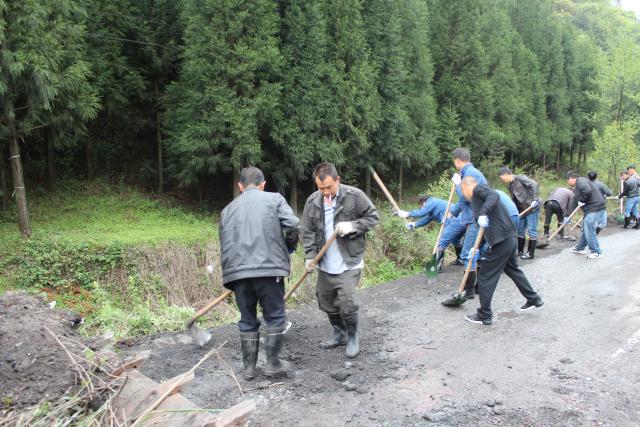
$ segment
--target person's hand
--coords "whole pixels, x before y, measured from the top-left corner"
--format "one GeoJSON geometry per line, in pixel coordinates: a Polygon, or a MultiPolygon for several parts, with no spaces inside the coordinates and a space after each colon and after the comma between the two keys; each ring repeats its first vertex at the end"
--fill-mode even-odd
{"type": "Polygon", "coordinates": [[[618,199],[622,199],[624,197],[623,194],[619,194],[617,197],[618,199]]]}
{"type": "Polygon", "coordinates": [[[539,205],[539,201],[535,200],[531,202],[530,207],[533,209],[537,208],[539,205]]]}
{"type": "Polygon", "coordinates": [[[399,210],[394,213],[398,216],[398,217],[404,219],[409,217],[409,213],[407,211],[403,210],[399,210]]]}
{"type": "Polygon", "coordinates": [[[455,185],[460,185],[461,183],[461,175],[458,173],[454,173],[451,180],[455,185]]]}
{"type": "Polygon", "coordinates": [[[310,273],[311,273],[318,268],[317,264],[315,263],[313,259],[306,259],[305,262],[305,270],[310,273]]]}
{"type": "Polygon", "coordinates": [[[296,249],[295,245],[294,247],[288,247],[287,249],[289,254],[293,254],[296,250],[296,249]]]}
{"type": "Polygon", "coordinates": [[[585,206],[586,203],[582,202],[579,201],[578,203],[578,207],[580,207],[580,208],[584,206],[585,206]]]}
{"type": "Polygon", "coordinates": [[[484,215],[479,216],[479,217],[477,222],[480,227],[484,228],[488,228],[489,226],[489,220],[488,216],[484,215]]]}
{"type": "Polygon", "coordinates": [[[445,224],[448,218],[448,215],[443,215],[440,219],[440,221],[438,221],[442,224],[445,224]]]}
{"type": "Polygon", "coordinates": [[[409,222],[405,224],[406,229],[410,231],[413,231],[415,229],[416,223],[414,222],[409,222]]]}
{"type": "Polygon", "coordinates": [[[341,237],[343,237],[349,234],[356,232],[355,228],[354,228],[352,223],[348,221],[344,221],[337,224],[335,228],[335,232],[341,237]]]}
{"type": "Polygon", "coordinates": [[[562,223],[563,224],[568,224],[570,222],[570,218],[568,217],[564,217],[562,223]]]}

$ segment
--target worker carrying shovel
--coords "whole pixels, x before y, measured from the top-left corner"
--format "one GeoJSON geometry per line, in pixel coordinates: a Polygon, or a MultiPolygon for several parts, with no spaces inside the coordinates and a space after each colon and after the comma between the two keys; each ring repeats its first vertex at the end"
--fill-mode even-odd
{"type": "Polygon", "coordinates": [[[578,243],[570,252],[581,255],[587,254],[587,246],[589,249],[588,258],[595,259],[603,257],[599,244],[596,232],[598,228],[603,229],[606,225],[607,221],[606,206],[606,201],[596,186],[588,179],[584,177],[579,177],[577,172],[571,171],[567,173],[567,182],[569,186],[574,187],[574,201],[572,211],[577,206],[581,208],[584,216],[581,238],[578,243]]]}
{"type": "Polygon", "coordinates": [[[375,227],[379,221],[378,211],[366,194],[357,188],[341,184],[339,175],[334,165],[330,163],[322,163],[316,167],[313,174],[318,190],[307,199],[304,209],[302,223],[305,258],[305,267],[309,270],[317,268],[313,260],[325,243],[335,232],[338,236],[328,249],[320,261],[316,289],[319,308],[326,313],[333,330],[328,340],[320,345],[327,350],[346,344],[346,357],[355,358],[360,353],[358,326],[358,307],[355,297],[356,288],[359,282],[364,264],[363,258],[365,250],[366,233],[375,227]]]}
{"type": "Polygon", "coordinates": [[[253,380],[259,351],[260,323],[256,314],[257,303],[261,305],[266,326],[266,337],[265,342],[267,361],[262,370],[266,377],[289,373],[289,363],[279,358],[284,338],[286,318],[284,296],[285,292],[284,279],[290,275],[290,255],[298,243],[300,222],[281,194],[264,192],[265,180],[262,171],[254,166],[242,169],[238,186],[242,194],[224,208],[221,214],[219,228],[223,282],[226,288],[233,290],[241,317],[238,323],[244,364],[244,379],[253,380]]]}
{"type": "Polygon", "coordinates": [[[533,288],[522,270],[518,267],[516,252],[516,231],[508,212],[496,191],[486,185],[480,184],[472,177],[465,177],[461,184],[461,190],[465,198],[470,201],[478,226],[484,229],[484,238],[489,245],[489,249],[485,251],[480,259],[477,279],[479,292],[480,306],[476,313],[465,316],[466,320],[473,323],[488,325],[492,323],[491,301],[501,275],[503,271],[511,278],[522,295],[526,298],[526,303],[519,308],[524,311],[543,306],[543,300],[533,288]]]}

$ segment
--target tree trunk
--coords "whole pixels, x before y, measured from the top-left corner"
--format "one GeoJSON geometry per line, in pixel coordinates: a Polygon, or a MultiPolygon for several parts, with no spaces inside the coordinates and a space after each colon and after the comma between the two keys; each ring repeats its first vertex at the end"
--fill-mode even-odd
{"type": "Polygon", "coordinates": [[[569,165],[572,169],[573,167],[573,161],[574,147],[573,142],[570,147],[570,160],[569,165]]]}
{"type": "Polygon", "coordinates": [[[401,164],[399,168],[398,185],[398,191],[397,195],[398,199],[398,203],[400,203],[402,199],[403,181],[403,167],[401,164]]]}
{"type": "Polygon", "coordinates": [[[370,198],[371,196],[371,174],[368,168],[367,167],[365,174],[365,192],[370,198]]]}
{"type": "Polygon", "coordinates": [[[233,195],[234,199],[240,195],[240,191],[237,184],[239,183],[240,179],[240,174],[239,170],[234,168],[233,175],[233,181],[232,186],[233,184],[233,195]]]}
{"type": "Polygon", "coordinates": [[[620,128],[622,128],[622,110],[624,91],[624,81],[621,85],[620,89],[619,102],[618,104],[617,119],[616,119],[618,123],[620,128]]]}
{"type": "Polygon", "coordinates": [[[543,170],[546,171],[546,153],[547,152],[543,153],[543,170]]]}
{"type": "Polygon", "coordinates": [[[297,216],[298,212],[298,184],[296,176],[291,178],[290,187],[290,198],[289,203],[293,211],[297,216]]]}
{"type": "Polygon", "coordinates": [[[87,178],[91,180],[94,176],[93,160],[94,154],[94,149],[93,140],[89,137],[87,141],[86,154],[86,162],[87,174],[87,178]]]}
{"type": "Polygon", "coordinates": [[[560,147],[558,150],[557,156],[556,167],[556,172],[559,173],[560,171],[560,167],[561,151],[562,151],[560,147]]]}
{"type": "Polygon", "coordinates": [[[7,210],[9,203],[9,192],[6,173],[5,156],[6,154],[4,144],[0,145],[0,188],[2,192],[2,204],[1,206],[2,210],[7,210]]]}
{"type": "Polygon", "coordinates": [[[160,101],[159,92],[158,87],[156,82],[155,86],[156,106],[156,125],[158,166],[158,192],[163,193],[164,186],[163,155],[163,144],[161,126],[160,101]]]}
{"type": "Polygon", "coordinates": [[[8,124],[10,136],[10,150],[12,171],[16,201],[18,209],[18,218],[20,231],[23,237],[30,237],[32,232],[30,227],[25,186],[17,134],[16,131],[15,119],[12,118],[13,114],[10,113],[8,124]]]}
{"type": "Polygon", "coordinates": [[[47,133],[47,157],[48,179],[48,185],[50,189],[54,189],[56,178],[55,155],[55,130],[49,129],[47,133]]]}

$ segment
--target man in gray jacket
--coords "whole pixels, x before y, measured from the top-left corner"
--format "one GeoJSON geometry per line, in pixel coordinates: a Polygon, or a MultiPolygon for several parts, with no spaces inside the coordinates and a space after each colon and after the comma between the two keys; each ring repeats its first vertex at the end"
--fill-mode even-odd
{"type": "Polygon", "coordinates": [[[359,189],[341,184],[336,168],[332,163],[322,163],[316,167],[313,174],[318,190],[307,199],[304,209],[302,223],[306,268],[310,271],[314,266],[312,260],[335,231],[339,237],[330,246],[320,262],[316,290],[320,310],[326,312],[333,328],[331,336],[321,347],[326,349],[346,345],[346,357],[353,358],[359,354],[358,309],[355,299],[355,292],[364,265],[363,258],[365,250],[366,233],[375,227],[379,220],[377,209],[366,195],[359,189]]]}
{"type": "MultiPolygon", "coordinates": [[[[564,223],[568,223],[569,209],[573,202],[574,192],[566,187],[558,187],[552,191],[548,199],[544,203],[545,216],[544,229],[544,237],[548,239],[551,220],[554,214],[556,216],[559,228],[564,223]]],[[[561,229],[559,233],[561,239],[564,239],[564,229],[561,229]]]]}
{"type": "Polygon", "coordinates": [[[521,259],[533,259],[536,247],[537,239],[537,229],[540,210],[538,183],[525,175],[514,175],[508,167],[502,167],[499,171],[499,177],[507,185],[512,198],[520,213],[530,208],[532,209],[520,218],[518,225],[517,232],[518,241],[517,252],[521,259]],[[524,249],[526,241],[526,234],[530,235],[529,236],[528,252],[524,254],[524,249]]]}
{"type": "Polygon", "coordinates": [[[253,379],[258,355],[260,322],[257,317],[256,308],[260,303],[266,325],[266,337],[265,341],[267,362],[262,371],[267,376],[273,376],[290,371],[289,363],[279,358],[284,336],[286,319],[284,299],[284,278],[290,275],[290,254],[295,250],[299,237],[299,220],[280,193],[264,193],[265,179],[261,170],[252,166],[242,169],[238,186],[242,194],[224,208],[220,217],[219,234],[221,246],[221,257],[223,284],[226,288],[233,290],[241,316],[239,327],[244,366],[244,377],[248,380],[253,379]]]}

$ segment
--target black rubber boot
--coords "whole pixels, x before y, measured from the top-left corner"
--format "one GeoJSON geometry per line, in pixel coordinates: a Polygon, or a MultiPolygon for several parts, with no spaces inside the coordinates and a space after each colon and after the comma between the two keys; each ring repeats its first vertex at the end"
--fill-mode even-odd
{"type": "Polygon", "coordinates": [[[527,260],[534,259],[534,257],[536,246],[537,240],[535,240],[529,239],[528,244],[528,252],[520,257],[522,258],[520,259],[527,260]]]}
{"type": "Polygon", "coordinates": [[[442,272],[442,268],[444,260],[445,255],[445,251],[441,249],[438,249],[436,255],[436,262],[437,270],[438,272],[442,272]]]}
{"type": "Polygon", "coordinates": [[[522,257],[524,249],[526,240],[526,238],[524,238],[518,237],[518,248],[517,255],[522,257]]]}
{"type": "Polygon", "coordinates": [[[475,294],[475,290],[477,279],[477,272],[475,271],[470,271],[466,281],[465,284],[465,289],[464,291],[467,298],[468,299],[474,299],[475,294]]]}
{"type": "Polygon", "coordinates": [[[243,358],[244,370],[243,375],[246,380],[252,380],[255,375],[255,369],[257,361],[259,348],[259,331],[254,332],[240,332],[241,347],[243,358]]]}
{"type": "Polygon", "coordinates": [[[549,237],[549,231],[550,227],[548,226],[544,226],[544,237],[547,238],[549,237]]]}
{"type": "Polygon", "coordinates": [[[640,229],[640,218],[636,218],[635,221],[635,225],[631,228],[634,229],[640,229]]]}
{"type": "Polygon", "coordinates": [[[626,229],[628,229],[630,225],[630,222],[631,218],[629,217],[625,217],[624,222],[623,228],[626,229]]]}
{"type": "Polygon", "coordinates": [[[346,328],[347,338],[346,356],[349,358],[354,358],[358,356],[360,352],[359,343],[358,320],[358,312],[345,315],[343,315],[342,318],[346,328]]]}
{"type": "Polygon", "coordinates": [[[279,356],[284,338],[285,326],[280,326],[282,327],[268,328],[267,327],[265,345],[266,349],[267,363],[263,366],[262,370],[266,377],[272,377],[282,374],[287,375],[291,369],[290,364],[285,361],[280,359],[279,356]]]}
{"type": "Polygon", "coordinates": [[[346,345],[346,329],[340,313],[328,313],[329,321],[333,328],[332,335],[324,342],[319,346],[324,349],[330,349],[334,348],[338,346],[346,345]]]}
{"type": "Polygon", "coordinates": [[[456,259],[453,263],[452,261],[452,265],[455,265],[464,266],[464,262],[460,258],[463,247],[461,246],[455,246],[454,248],[456,255],[456,259]]]}

